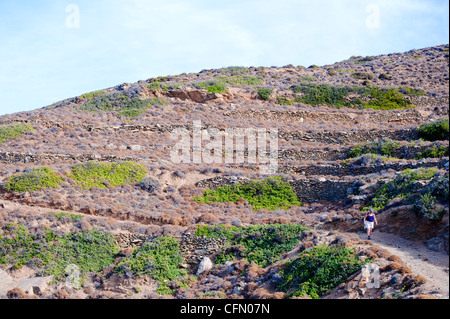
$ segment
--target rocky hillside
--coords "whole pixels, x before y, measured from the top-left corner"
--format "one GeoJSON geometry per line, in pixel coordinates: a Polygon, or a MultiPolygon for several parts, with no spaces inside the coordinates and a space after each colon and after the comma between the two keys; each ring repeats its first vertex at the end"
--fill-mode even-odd
{"type": "MultiPolygon", "coordinates": [[[[379,56],[355,57],[327,66],[233,67],[141,80],[67,99],[43,108],[0,117],[0,296],[4,298],[230,298],[235,299],[334,298],[448,298],[448,289],[432,285],[428,274],[415,272],[403,259],[376,243],[386,233],[419,244],[447,261],[438,265],[448,286],[448,249],[449,45],[379,56]],[[376,208],[378,224],[372,241],[366,240],[362,220],[368,208],[376,208]]],[[[435,267],[431,260],[418,256],[417,261],[435,267]]]]}

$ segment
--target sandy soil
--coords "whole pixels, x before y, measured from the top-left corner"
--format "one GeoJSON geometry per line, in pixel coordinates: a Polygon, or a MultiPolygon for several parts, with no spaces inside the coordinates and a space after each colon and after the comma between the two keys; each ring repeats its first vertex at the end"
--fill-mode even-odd
{"type": "MultiPolygon", "coordinates": [[[[383,232],[375,230],[372,234],[371,238],[373,243],[385,249],[401,258],[412,271],[415,274],[420,274],[428,280],[426,284],[430,290],[434,290],[445,299],[449,299],[449,256],[444,252],[437,252],[429,250],[424,244],[418,241],[413,241],[405,239],[397,235],[383,232]]],[[[367,240],[367,235],[362,232],[358,234],[362,240],[367,240]]]]}

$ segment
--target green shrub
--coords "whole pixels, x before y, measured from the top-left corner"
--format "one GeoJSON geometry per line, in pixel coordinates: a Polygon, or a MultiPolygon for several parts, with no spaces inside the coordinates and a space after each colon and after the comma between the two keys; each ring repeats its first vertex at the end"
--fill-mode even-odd
{"type": "Polygon", "coordinates": [[[416,159],[429,158],[439,158],[449,156],[449,148],[443,145],[439,146],[434,145],[417,155],[416,159]]]}
{"type": "Polygon", "coordinates": [[[429,189],[430,194],[434,195],[443,204],[448,202],[449,200],[449,175],[448,174],[441,176],[442,175],[436,176],[435,176],[430,184],[429,189]]]}
{"type": "Polygon", "coordinates": [[[66,277],[66,267],[72,264],[78,266],[82,276],[89,272],[101,272],[104,267],[112,264],[119,250],[114,243],[114,237],[109,233],[102,232],[95,230],[89,230],[76,233],[70,233],[62,236],[54,234],[50,229],[43,233],[32,234],[26,227],[16,224],[9,224],[3,228],[3,234],[0,234],[0,263],[5,264],[9,264],[16,269],[20,269],[23,265],[27,265],[31,267],[39,267],[41,275],[53,275],[55,282],[63,281],[66,277]]]}
{"type": "Polygon", "coordinates": [[[364,154],[375,154],[388,156],[392,156],[395,150],[395,149],[399,147],[399,143],[390,139],[380,139],[382,140],[377,140],[373,142],[369,143],[360,144],[355,146],[350,150],[349,155],[350,158],[358,157],[364,154]]]}
{"type": "Polygon", "coordinates": [[[16,138],[25,132],[34,131],[33,127],[29,124],[15,123],[10,124],[0,125],[0,143],[4,143],[7,140],[16,138]]]}
{"type": "Polygon", "coordinates": [[[143,165],[130,161],[115,163],[105,163],[90,161],[91,162],[82,163],[71,167],[71,174],[67,176],[79,182],[84,189],[88,189],[93,187],[102,188],[114,187],[120,185],[141,182],[145,177],[147,172],[143,165]]]}
{"type": "Polygon", "coordinates": [[[446,210],[439,209],[441,210],[435,210],[437,201],[436,197],[427,192],[424,193],[417,196],[415,198],[413,205],[415,212],[421,217],[431,220],[441,220],[446,210]]]}
{"type": "Polygon", "coordinates": [[[230,85],[235,86],[247,86],[245,85],[252,86],[260,85],[263,83],[261,77],[254,76],[250,75],[233,75],[235,76],[223,77],[222,79],[224,82],[230,85]]]}
{"type": "Polygon", "coordinates": [[[163,84],[160,82],[153,82],[146,86],[150,89],[159,90],[166,92],[172,90],[176,90],[183,86],[183,84],[179,83],[172,84],[174,83],[167,84],[163,84]]]}
{"type": "Polygon", "coordinates": [[[239,74],[248,73],[248,71],[249,71],[247,67],[235,66],[229,66],[231,67],[226,67],[219,70],[223,73],[239,74]]]}
{"type": "Polygon", "coordinates": [[[241,74],[236,74],[229,76],[221,76],[215,77],[213,80],[197,83],[193,85],[198,88],[202,88],[206,89],[210,93],[223,93],[228,91],[228,86],[254,86],[262,84],[262,78],[256,76],[241,74]]]}
{"type": "Polygon", "coordinates": [[[209,93],[223,93],[227,91],[227,84],[222,81],[216,81],[212,80],[214,81],[201,82],[196,84],[195,86],[198,88],[202,88],[206,89],[209,93]]]}
{"type": "Polygon", "coordinates": [[[258,97],[266,101],[268,101],[270,98],[270,96],[273,92],[274,91],[270,88],[260,88],[257,90],[258,96],[258,97]]]}
{"type": "Polygon", "coordinates": [[[436,175],[437,171],[435,168],[420,168],[415,170],[407,169],[403,171],[395,177],[395,179],[385,184],[378,189],[369,203],[367,208],[374,208],[377,210],[385,209],[384,208],[389,201],[397,197],[402,197],[407,198],[411,196],[412,186],[414,182],[421,180],[428,180],[432,178],[436,175]]]}
{"type": "Polygon", "coordinates": [[[415,90],[405,91],[402,94],[398,88],[386,88],[380,89],[373,86],[354,87],[344,86],[334,86],[326,84],[314,84],[310,83],[306,84],[302,84],[290,87],[294,93],[302,93],[302,96],[296,97],[294,101],[299,103],[303,103],[315,106],[320,105],[331,105],[339,108],[344,107],[371,108],[379,110],[385,110],[403,108],[408,108],[412,107],[410,100],[404,97],[404,94],[414,94],[415,90]],[[351,94],[355,97],[350,98],[351,94]]]}
{"type": "Polygon", "coordinates": [[[253,261],[261,267],[265,267],[279,260],[282,254],[289,252],[301,241],[301,233],[308,229],[303,226],[294,224],[274,224],[272,225],[254,225],[243,227],[226,227],[222,225],[216,226],[198,226],[195,235],[213,238],[223,238],[227,239],[229,248],[218,253],[216,257],[216,263],[220,263],[240,257],[247,259],[249,261],[253,261]]]}
{"type": "Polygon", "coordinates": [[[9,178],[5,185],[5,189],[11,191],[20,193],[23,192],[37,191],[43,188],[56,188],[63,180],[63,178],[59,176],[53,171],[47,167],[41,167],[37,168],[30,169],[22,173],[16,174],[9,178]]]}
{"type": "Polygon", "coordinates": [[[449,119],[446,117],[444,117],[439,120],[434,122],[426,123],[423,124],[418,127],[418,131],[419,137],[429,141],[444,140],[449,140],[449,119]]]}
{"type": "Polygon", "coordinates": [[[120,261],[115,270],[118,273],[123,273],[130,271],[134,274],[139,276],[148,275],[159,282],[159,286],[157,292],[161,294],[165,294],[174,292],[168,287],[168,282],[174,280],[188,274],[186,270],[180,268],[180,266],[184,260],[183,256],[180,250],[179,243],[173,236],[161,236],[150,242],[146,242],[143,246],[136,249],[131,256],[127,257],[120,261]]]}
{"type": "Polygon", "coordinates": [[[282,279],[277,288],[278,290],[285,291],[291,290],[288,296],[300,296],[307,295],[314,299],[319,299],[322,295],[338,286],[340,283],[345,282],[348,277],[360,269],[366,263],[370,262],[370,259],[363,260],[358,258],[353,249],[340,246],[332,247],[326,245],[322,245],[300,253],[298,257],[292,261],[287,263],[280,272],[282,279]]]}
{"type": "Polygon", "coordinates": [[[64,217],[69,217],[73,223],[83,218],[83,216],[81,215],[69,213],[64,212],[60,212],[60,213],[55,214],[55,218],[58,220],[60,220],[64,217]]]}
{"type": "Polygon", "coordinates": [[[130,98],[129,96],[123,93],[109,93],[105,94],[101,94],[94,96],[86,102],[79,108],[80,110],[96,112],[101,111],[113,112],[114,111],[119,113],[117,114],[127,117],[135,117],[140,115],[144,113],[146,109],[155,104],[165,103],[158,99],[146,99],[144,100],[137,97],[130,98]]]}
{"type": "Polygon", "coordinates": [[[97,90],[99,91],[89,92],[91,93],[86,93],[80,96],[80,98],[86,99],[90,99],[96,96],[101,95],[105,92],[102,90],[97,90]]]}
{"type": "Polygon", "coordinates": [[[360,72],[356,72],[351,75],[351,76],[356,79],[363,80],[372,80],[374,79],[374,75],[369,73],[360,72]]]}
{"type": "Polygon", "coordinates": [[[236,202],[241,199],[247,200],[254,210],[259,210],[265,208],[272,210],[280,208],[287,209],[295,205],[301,205],[301,203],[298,199],[290,184],[282,179],[282,177],[274,176],[264,180],[256,180],[245,183],[240,183],[235,185],[220,187],[214,191],[206,189],[203,196],[193,198],[198,202],[209,204],[215,202],[236,202]]]}

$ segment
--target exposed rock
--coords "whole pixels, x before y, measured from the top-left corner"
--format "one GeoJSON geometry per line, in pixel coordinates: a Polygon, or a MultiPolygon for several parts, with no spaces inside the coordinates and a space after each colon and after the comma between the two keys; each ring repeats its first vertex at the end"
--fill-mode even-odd
{"type": "Polygon", "coordinates": [[[208,257],[204,257],[200,263],[198,267],[198,269],[196,275],[198,276],[204,272],[209,270],[212,269],[213,265],[213,264],[210,258],[208,257]]]}

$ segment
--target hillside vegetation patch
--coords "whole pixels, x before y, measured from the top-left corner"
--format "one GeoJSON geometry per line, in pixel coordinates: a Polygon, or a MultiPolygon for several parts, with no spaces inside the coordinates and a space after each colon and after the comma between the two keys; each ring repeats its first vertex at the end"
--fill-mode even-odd
{"type": "Polygon", "coordinates": [[[105,188],[119,186],[124,184],[139,183],[145,178],[147,173],[145,167],[141,164],[130,161],[114,163],[105,163],[90,161],[91,162],[82,163],[71,167],[71,173],[67,176],[77,181],[85,190],[94,187],[101,188],[105,188]]]}
{"type": "Polygon", "coordinates": [[[282,279],[278,285],[277,289],[285,292],[291,290],[287,297],[296,296],[300,297],[306,295],[314,299],[318,299],[328,291],[333,289],[346,280],[351,275],[360,269],[365,264],[371,261],[370,259],[358,259],[357,255],[353,249],[341,246],[332,247],[327,245],[319,245],[310,250],[303,251],[297,258],[285,265],[280,272],[282,279]]]}
{"type": "Polygon", "coordinates": [[[330,105],[338,108],[343,107],[351,107],[363,109],[370,108],[377,110],[404,109],[413,107],[411,101],[404,96],[423,95],[424,91],[408,88],[378,88],[374,86],[335,86],[327,84],[301,83],[301,84],[290,87],[294,93],[301,93],[293,100],[279,100],[278,103],[283,104],[302,103],[314,106],[323,105],[330,105]]]}
{"type": "Polygon", "coordinates": [[[135,275],[140,276],[147,275],[158,281],[159,285],[157,292],[161,294],[168,294],[173,293],[173,289],[169,288],[169,282],[183,277],[189,273],[184,269],[179,266],[184,262],[184,258],[180,250],[179,242],[172,236],[161,236],[152,241],[144,243],[144,245],[135,249],[131,255],[120,261],[114,271],[117,273],[125,273],[130,272],[135,275]]]}
{"type": "Polygon", "coordinates": [[[202,196],[193,197],[193,199],[200,203],[210,204],[216,202],[232,202],[236,203],[242,199],[248,201],[254,210],[259,210],[265,208],[271,210],[280,209],[288,209],[292,206],[298,205],[302,205],[289,182],[283,180],[283,178],[279,176],[274,176],[264,180],[254,180],[243,183],[221,187],[216,190],[207,189],[202,196]]]}
{"type": "Polygon", "coordinates": [[[215,260],[216,263],[223,263],[228,260],[234,260],[238,258],[246,258],[249,262],[253,261],[261,267],[265,267],[279,260],[282,254],[289,252],[300,242],[302,232],[309,229],[303,226],[294,224],[274,224],[272,225],[254,225],[242,227],[226,226],[222,225],[216,226],[198,226],[195,235],[213,238],[225,238],[228,242],[228,248],[217,254],[215,260]]]}
{"type": "Polygon", "coordinates": [[[3,143],[7,141],[7,140],[14,139],[26,132],[33,131],[33,127],[29,124],[17,123],[12,123],[10,124],[0,125],[0,143],[3,143]]]}
{"type": "Polygon", "coordinates": [[[197,88],[202,88],[206,89],[210,93],[223,93],[228,91],[228,86],[254,86],[262,84],[262,80],[260,77],[249,75],[237,74],[239,75],[223,76],[218,76],[211,80],[197,83],[193,84],[197,88]]]}
{"type": "Polygon", "coordinates": [[[449,121],[448,117],[444,117],[436,121],[422,124],[418,128],[418,132],[419,136],[425,140],[431,141],[442,140],[449,140],[449,121]]]}
{"type": "Polygon", "coordinates": [[[368,204],[363,210],[370,208],[374,208],[378,210],[383,210],[390,201],[395,198],[403,198],[406,202],[414,205],[414,209],[418,215],[426,218],[430,220],[440,220],[445,212],[443,209],[436,205],[438,202],[445,203],[449,201],[449,191],[448,174],[444,175],[437,174],[436,168],[420,168],[415,170],[407,169],[398,174],[395,179],[385,184],[378,189],[368,204]]]}
{"type": "Polygon", "coordinates": [[[7,190],[19,193],[24,192],[38,191],[43,188],[56,188],[63,180],[62,176],[57,175],[57,173],[47,167],[36,167],[38,168],[33,168],[21,173],[14,175],[8,179],[4,187],[7,190]]]}
{"type": "Polygon", "coordinates": [[[100,93],[93,96],[79,108],[81,110],[95,112],[103,111],[110,112],[118,112],[119,115],[131,118],[136,117],[146,112],[148,108],[154,105],[166,104],[163,100],[157,98],[149,99],[141,99],[137,97],[130,98],[126,93],[100,93]]]}
{"type": "Polygon", "coordinates": [[[88,230],[76,233],[73,232],[65,235],[58,235],[54,233],[49,229],[44,232],[33,234],[24,226],[17,224],[10,224],[3,227],[3,231],[0,235],[0,264],[10,264],[13,269],[19,269],[24,265],[39,269],[39,273],[46,276],[53,275],[54,282],[60,282],[65,280],[66,276],[66,267],[70,265],[76,265],[83,276],[90,272],[101,272],[104,267],[112,264],[119,250],[114,243],[114,238],[110,233],[102,232],[95,230],[88,230]]]}

